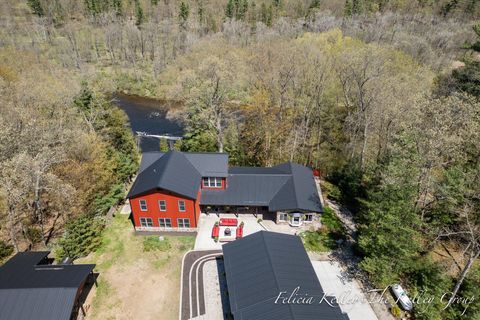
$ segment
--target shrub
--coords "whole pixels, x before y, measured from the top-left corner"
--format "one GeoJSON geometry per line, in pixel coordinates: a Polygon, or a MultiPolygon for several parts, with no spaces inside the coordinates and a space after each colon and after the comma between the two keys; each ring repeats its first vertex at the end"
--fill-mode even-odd
{"type": "Polygon", "coordinates": [[[329,236],[327,228],[323,227],[315,231],[306,231],[301,233],[300,236],[302,239],[306,250],[316,252],[327,252],[335,248],[336,248],[336,244],[334,240],[329,236]]]}
{"type": "Polygon", "coordinates": [[[322,192],[325,197],[332,200],[337,201],[341,201],[341,192],[339,188],[335,185],[331,183],[326,181],[322,181],[321,186],[322,192]]]}
{"type": "Polygon", "coordinates": [[[41,240],[41,231],[37,228],[33,226],[28,226],[30,227],[27,227],[25,232],[25,236],[30,242],[34,244],[40,242],[41,240]]]}
{"type": "Polygon", "coordinates": [[[397,306],[392,306],[390,309],[391,312],[393,316],[398,318],[399,317],[401,316],[401,309],[397,306]]]}
{"type": "Polygon", "coordinates": [[[1,262],[6,258],[10,256],[13,252],[13,246],[10,245],[1,240],[0,241],[0,262],[1,262]]]}
{"type": "Polygon", "coordinates": [[[87,215],[84,215],[72,220],[67,224],[64,236],[60,239],[58,248],[56,249],[55,254],[57,259],[61,259],[65,257],[77,258],[86,255],[97,248],[98,248],[101,243],[101,233],[105,224],[104,220],[87,215]]]}
{"type": "Polygon", "coordinates": [[[167,251],[171,249],[171,245],[168,239],[166,237],[164,240],[160,240],[158,236],[146,236],[143,240],[143,242],[144,252],[157,251],[163,251],[163,252],[167,251]]]}

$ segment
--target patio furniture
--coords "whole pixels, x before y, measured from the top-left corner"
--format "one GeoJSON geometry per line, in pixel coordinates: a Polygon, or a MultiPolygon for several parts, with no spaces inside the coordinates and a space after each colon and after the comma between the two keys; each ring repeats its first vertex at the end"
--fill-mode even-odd
{"type": "Polygon", "coordinates": [[[239,239],[237,238],[242,238],[243,234],[243,227],[240,227],[236,229],[236,238],[239,239]]]}
{"type": "Polygon", "coordinates": [[[231,229],[230,228],[226,228],[224,231],[224,235],[226,236],[230,236],[231,234],[231,229]]]}
{"type": "Polygon", "coordinates": [[[215,225],[214,225],[212,229],[212,238],[215,238],[219,236],[220,229],[219,226],[215,225]]]}
{"type": "Polygon", "coordinates": [[[238,219],[234,218],[221,218],[220,221],[220,226],[237,226],[238,223],[238,219]]]}

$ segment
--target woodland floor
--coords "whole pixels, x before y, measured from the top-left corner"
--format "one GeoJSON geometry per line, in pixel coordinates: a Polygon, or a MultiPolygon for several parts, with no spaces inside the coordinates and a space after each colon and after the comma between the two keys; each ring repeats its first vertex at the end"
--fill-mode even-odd
{"type": "Polygon", "coordinates": [[[86,301],[87,315],[85,319],[90,320],[99,319],[103,320],[114,319],[124,320],[131,319],[178,319],[180,275],[182,256],[193,247],[194,238],[189,236],[165,237],[169,244],[166,248],[144,252],[144,237],[134,235],[131,223],[126,215],[116,215],[104,233],[102,246],[98,250],[87,257],[78,260],[77,263],[96,263],[95,272],[99,273],[97,281],[99,287],[93,287],[86,301]]]}

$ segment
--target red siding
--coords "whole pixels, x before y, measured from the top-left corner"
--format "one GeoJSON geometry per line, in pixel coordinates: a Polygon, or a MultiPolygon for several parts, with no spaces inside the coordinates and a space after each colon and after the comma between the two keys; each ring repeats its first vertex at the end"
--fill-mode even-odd
{"type": "Polygon", "coordinates": [[[219,190],[224,190],[226,187],[226,178],[222,178],[222,187],[216,188],[212,187],[208,187],[204,186],[203,182],[203,178],[202,181],[201,185],[202,187],[200,188],[204,189],[219,190]]]}
{"type": "Polygon", "coordinates": [[[177,222],[177,218],[186,218],[190,219],[190,228],[196,228],[200,212],[199,204],[199,197],[196,202],[195,200],[187,199],[167,191],[155,191],[157,192],[132,198],[130,198],[130,204],[133,216],[135,226],[141,227],[140,218],[152,218],[153,222],[153,227],[159,227],[158,218],[171,218],[172,226],[174,228],[178,227],[177,222]],[[160,211],[158,200],[166,200],[166,211],[160,211]],[[185,201],[185,212],[180,212],[178,206],[179,199],[185,201]],[[140,200],[146,200],[147,204],[147,211],[140,211],[140,200]]]}

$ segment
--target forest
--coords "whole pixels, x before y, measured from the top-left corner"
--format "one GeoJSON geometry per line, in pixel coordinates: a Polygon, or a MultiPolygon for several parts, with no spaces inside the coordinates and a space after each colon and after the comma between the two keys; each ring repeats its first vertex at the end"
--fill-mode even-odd
{"type": "Polygon", "coordinates": [[[139,154],[125,115],[111,104],[111,94],[119,91],[178,102],[182,107],[169,115],[185,126],[185,138],[177,148],[186,151],[228,151],[232,165],[273,165],[285,161],[294,161],[320,170],[325,181],[323,188],[328,197],[350,208],[360,229],[355,250],[372,285],[380,287],[399,281],[412,293],[438,296],[451,291],[450,297],[475,298],[468,306],[452,302],[448,308],[439,303],[416,305],[414,319],[480,319],[480,213],[480,2],[475,0],[424,1],[420,0],[195,0],[5,0],[0,5],[0,259],[29,248],[53,248],[58,256],[81,257],[98,246],[98,236],[107,222],[106,213],[111,206],[123,200],[125,185],[136,172],[139,154]]]}

